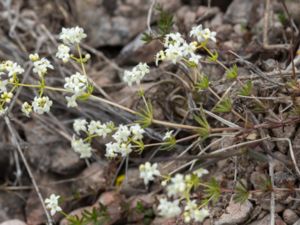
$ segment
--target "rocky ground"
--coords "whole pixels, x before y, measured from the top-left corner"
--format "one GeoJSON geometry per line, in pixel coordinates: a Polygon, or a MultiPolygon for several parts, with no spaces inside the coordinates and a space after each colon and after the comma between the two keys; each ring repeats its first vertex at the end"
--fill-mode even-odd
{"type": "MultiPolygon", "coordinates": [[[[140,104],[136,95],[136,87],[130,88],[120,81],[123,71],[140,62],[147,62],[154,67],[154,54],[163,47],[159,41],[153,41],[145,45],[141,39],[141,34],[147,30],[147,16],[151,4],[151,0],[76,0],[70,1],[28,0],[4,1],[0,2],[0,58],[13,60],[23,64],[27,61],[28,55],[33,52],[38,52],[57,62],[51,55],[55,55],[58,34],[62,27],[76,25],[82,26],[89,36],[82,48],[91,54],[92,59],[87,66],[87,70],[96,87],[95,92],[100,94],[103,89],[108,97],[118,103],[133,108],[138,108],[140,104]]],[[[79,215],[86,209],[97,207],[99,202],[105,206],[111,219],[104,225],[174,224],[183,224],[181,218],[165,219],[155,216],[155,206],[160,195],[160,187],[156,182],[147,190],[138,174],[138,160],[145,156],[135,155],[127,173],[129,179],[127,184],[115,186],[113,182],[118,174],[119,161],[107,161],[103,155],[105,142],[98,140],[95,144],[97,151],[89,166],[72,149],[69,141],[72,134],[72,120],[83,115],[89,118],[121,122],[131,117],[98,104],[85,103],[77,110],[66,108],[63,97],[53,93],[49,93],[55,104],[55,110],[48,116],[38,116],[28,119],[20,114],[18,103],[13,111],[12,121],[18,134],[21,146],[44,196],[49,196],[52,192],[63,196],[63,209],[73,215],[79,215]],[[144,208],[142,214],[136,207],[138,202],[142,202],[144,208]]],[[[292,75],[291,50],[295,56],[295,67],[299,69],[300,55],[296,54],[300,41],[299,31],[300,23],[300,2],[296,0],[285,0],[287,8],[294,23],[293,28],[280,1],[271,1],[268,25],[264,24],[265,8],[265,0],[230,0],[224,1],[212,0],[209,7],[207,1],[195,0],[158,0],[164,9],[173,13],[175,20],[174,29],[186,34],[194,24],[202,24],[217,32],[217,44],[211,47],[218,49],[223,61],[229,64],[236,62],[235,58],[227,52],[232,51],[250,62],[277,82],[283,77],[292,75]],[[294,35],[293,48],[285,48],[294,35]],[[267,40],[264,40],[263,33],[267,29],[267,40]]],[[[251,190],[259,189],[270,177],[270,162],[268,157],[272,157],[272,181],[276,187],[291,189],[288,191],[275,193],[275,214],[270,213],[270,195],[253,192],[248,200],[242,204],[233,202],[230,194],[223,197],[212,209],[212,216],[202,224],[229,225],[239,224],[260,225],[270,224],[271,219],[274,215],[276,225],[300,225],[299,192],[294,190],[299,188],[299,178],[293,168],[289,141],[276,141],[251,146],[252,151],[261,153],[227,157],[202,163],[224,187],[231,187],[238,180],[244,181],[251,190]]],[[[0,182],[0,225],[34,225],[46,223],[44,212],[27,173],[20,158],[16,153],[13,141],[4,121],[0,120],[0,182]]],[[[163,65],[151,71],[151,76],[146,78],[145,85],[148,95],[155,99],[155,119],[171,120],[182,117],[183,103],[170,100],[163,102],[159,101],[167,98],[172,86],[153,86],[164,74],[163,68],[169,65],[163,65]]],[[[290,139],[296,162],[300,163],[300,130],[297,122],[285,126],[262,129],[263,134],[274,137],[290,139]]],[[[263,97],[281,97],[278,101],[268,103],[271,109],[278,115],[289,118],[290,114],[278,112],[288,105],[288,93],[280,90],[265,80],[258,81],[256,93],[263,97]]],[[[224,70],[214,63],[206,63],[202,69],[214,81],[218,82],[224,75],[224,70]]],[[[49,79],[49,83],[56,84],[74,68],[70,67],[58,67],[61,74],[53,74],[49,79]]],[[[239,76],[245,79],[259,76],[245,64],[239,63],[239,76]]],[[[211,151],[233,145],[235,138],[225,137],[208,151],[211,151]]],[[[167,167],[161,161],[159,165],[167,171],[171,171],[181,165],[182,160],[167,167]]],[[[215,85],[215,90],[219,95],[227,89],[229,85],[220,83],[215,85]]],[[[32,92],[24,89],[18,97],[23,101],[33,96],[32,92]]],[[[270,121],[274,118],[265,118],[266,114],[257,114],[258,122],[270,121]]],[[[54,219],[59,225],[69,224],[58,214],[54,219]]],[[[157,11],[150,19],[152,26],[156,27],[157,11]]],[[[224,115],[225,120],[235,119],[231,116],[224,115]]],[[[250,101],[243,101],[241,105],[248,105],[250,101]]],[[[180,147],[187,148],[189,142],[180,147]]]]}

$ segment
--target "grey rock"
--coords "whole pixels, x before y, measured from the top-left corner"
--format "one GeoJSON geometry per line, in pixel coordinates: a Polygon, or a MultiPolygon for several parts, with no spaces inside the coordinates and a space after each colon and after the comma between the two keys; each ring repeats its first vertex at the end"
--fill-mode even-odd
{"type": "Polygon", "coordinates": [[[93,192],[95,193],[100,190],[104,190],[107,186],[108,185],[107,180],[108,165],[107,161],[98,161],[94,163],[93,163],[80,174],[78,175],[78,179],[73,185],[73,189],[82,194],[87,194],[93,192]]]}
{"type": "MultiPolygon", "coordinates": [[[[269,225],[270,223],[270,214],[268,214],[268,215],[261,219],[253,222],[250,224],[248,225],[269,225]]],[[[275,224],[278,225],[286,225],[286,223],[277,215],[275,215],[275,224]]]]}
{"type": "Polygon", "coordinates": [[[296,22],[299,24],[300,24],[300,12],[299,1],[297,0],[289,0],[291,1],[286,1],[286,3],[288,10],[291,15],[291,16],[295,21],[296,22]]]}
{"type": "Polygon", "coordinates": [[[254,5],[254,1],[244,0],[234,0],[230,5],[226,11],[224,19],[229,22],[235,24],[246,24],[249,22],[251,14],[252,9],[254,5]]]}
{"type": "Polygon", "coordinates": [[[250,179],[251,183],[254,187],[256,189],[261,189],[262,185],[264,184],[267,179],[265,174],[255,171],[251,174],[250,179]]]}
{"type": "MultiPolygon", "coordinates": [[[[267,210],[265,211],[270,211],[270,199],[261,199],[259,203],[261,205],[262,209],[267,210]]],[[[283,212],[285,210],[286,206],[282,204],[276,202],[275,207],[275,212],[278,213],[283,212]]]]}
{"type": "MultiPolygon", "coordinates": [[[[77,15],[82,27],[87,31],[89,44],[94,47],[109,46],[117,46],[124,45],[134,38],[138,34],[146,29],[147,25],[147,14],[152,0],[104,0],[100,2],[95,0],[86,1],[78,0],[76,1],[77,15]]],[[[180,0],[172,1],[172,2],[164,0],[159,0],[158,2],[166,9],[177,9],[180,5],[180,0]]]]}
{"type": "Polygon", "coordinates": [[[226,225],[239,224],[245,222],[248,218],[251,212],[253,207],[251,202],[247,201],[246,202],[242,204],[238,203],[236,203],[232,201],[226,209],[226,213],[223,214],[215,223],[215,225],[226,225]]]}
{"type": "MultiPolygon", "coordinates": [[[[288,126],[283,127],[285,128],[279,127],[281,128],[276,128],[272,129],[272,131],[276,137],[281,138],[290,138],[295,134],[296,130],[296,125],[294,124],[292,124],[288,126]]],[[[288,151],[288,145],[289,145],[287,141],[279,141],[275,143],[280,151],[280,152],[285,153],[288,151]]]]}
{"type": "Polygon", "coordinates": [[[133,63],[137,64],[137,63],[141,62],[150,63],[154,61],[155,60],[155,56],[163,47],[163,46],[160,41],[156,40],[154,40],[149,43],[145,44],[142,40],[142,34],[140,34],[132,41],[125,46],[124,47],[121,51],[120,55],[119,55],[117,60],[119,65],[133,63]]]}
{"type": "Polygon", "coordinates": [[[300,225],[300,219],[296,221],[293,225],[300,225]]]}
{"type": "Polygon", "coordinates": [[[195,24],[196,20],[196,13],[194,9],[193,11],[190,7],[186,6],[182,6],[178,11],[176,15],[176,19],[181,22],[182,22],[185,29],[189,29],[195,24]]]}
{"type": "MultiPolygon", "coordinates": [[[[295,136],[292,142],[292,144],[294,152],[299,152],[300,150],[300,130],[299,128],[296,132],[295,136]]],[[[299,154],[296,154],[296,161],[299,162],[300,156],[299,154]]]]}
{"type": "MultiPolygon", "coordinates": [[[[274,161],[274,172],[283,171],[285,168],[285,166],[283,162],[276,159],[274,161]]],[[[286,160],[287,158],[288,157],[284,154],[278,151],[273,154],[279,159],[286,160]]]]}
{"type": "Polygon", "coordinates": [[[283,215],[283,219],[288,225],[292,225],[293,224],[297,221],[299,220],[299,216],[292,210],[290,209],[286,209],[285,211],[284,209],[283,215]]]}
{"type": "Polygon", "coordinates": [[[84,166],[84,161],[80,159],[78,153],[77,155],[70,146],[70,144],[62,141],[59,136],[49,132],[45,127],[37,122],[30,122],[26,124],[25,134],[30,146],[26,152],[30,163],[35,167],[44,172],[50,171],[62,175],[73,175],[80,171],[84,166]],[[34,127],[34,129],[30,128],[34,127]]]}
{"type": "Polygon", "coordinates": [[[22,220],[26,219],[24,217],[23,210],[25,203],[23,199],[24,198],[26,198],[26,196],[21,195],[17,195],[14,193],[8,192],[4,191],[6,192],[0,192],[0,221],[4,221],[12,219],[18,219],[22,220]]]}
{"type": "Polygon", "coordinates": [[[268,60],[264,60],[262,63],[262,69],[265,71],[271,71],[275,69],[277,65],[275,60],[273,59],[266,59],[268,60]]]}
{"type": "Polygon", "coordinates": [[[126,181],[124,180],[121,186],[120,192],[125,195],[128,196],[136,195],[138,193],[143,193],[144,188],[145,188],[143,180],[139,176],[139,170],[134,168],[131,168],[127,170],[127,175],[126,173],[127,179],[126,181]]]}
{"type": "Polygon", "coordinates": [[[23,221],[16,219],[11,219],[13,220],[8,220],[1,223],[0,225],[25,225],[27,224],[23,221]]]}
{"type": "Polygon", "coordinates": [[[287,172],[279,171],[274,174],[274,180],[275,186],[285,187],[289,187],[293,186],[296,181],[296,177],[293,175],[287,172]]]}

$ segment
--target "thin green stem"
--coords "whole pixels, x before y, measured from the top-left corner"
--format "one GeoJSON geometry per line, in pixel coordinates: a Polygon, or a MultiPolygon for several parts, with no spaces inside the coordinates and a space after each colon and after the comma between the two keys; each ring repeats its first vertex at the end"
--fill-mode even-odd
{"type": "Polygon", "coordinates": [[[81,50],[80,46],[81,45],[77,44],[77,48],[79,56],[80,62],[82,69],[83,74],[86,76],[87,75],[83,61],[81,50]]]}

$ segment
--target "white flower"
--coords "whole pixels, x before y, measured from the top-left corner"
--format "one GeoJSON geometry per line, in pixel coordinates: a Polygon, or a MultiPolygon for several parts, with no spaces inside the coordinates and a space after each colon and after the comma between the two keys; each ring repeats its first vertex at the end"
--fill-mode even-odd
{"type": "Polygon", "coordinates": [[[185,210],[184,215],[184,220],[186,223],[190,223],[192,219],[196,221],[197,222],[202,222],[208,215],[209,217],[209,211],[206,209],[205,208],[199,209],[197,205],[195,200],[191,200],[193,201],[188,202],[184,210],[185,210]]]}
{"type": "Polygon", "coordinates": [[[74,94],[76,95],[68,96],[65,97],[67,101],[67,107],[77,107],[78,105],[76,101],[78,97],[78,95],[74,94]]]}
{"type": "Polygon", "coordinates": [[[194,174],[200,178],[204,175],[208,174],[210,172],[208,170],[201,168],[196,170],[192,173],[194,174]]]}
{"type": "Polygon", "coordinates": [[[93,135],[96,134],[103,137],[104,139],[107,135],[107,134],[111,133],[113,129],[109,128],[108,124],[101,124],[101,122],[99,121],[91,121],[88,127],[88,129],[89,133],[93,135]]]}
{"type": "Polygon", "coordinates": [[[74,93],[79,95],[84,93],[86,90],[88,85],[88,81],[86,76],[81,74],[77,72],[76,73],[72,75],[69,77],[65,78],[65,81],[64,88],[68,90],[73,92],[74,93]]]}
{"type": "Polygon", "coordinates": [[[50,212],[52,216],[57,212],[63,211],[62,210],[58,203],[58,198],[59,200],[60,196],[53,194],[51,194],[49,198],[45,199],[46,206],[49,210],[50,208],[50,212]]]}
{"type": "Polygon", "coordinates": [[[123,157],[127,156],[131,151],[132,153],[132,148],[131,144],[119,143],[113,143],[111,142],[106,144],[106,152],[105,156],[108,158],[113,158],[117,156],[119,154],[123,157]]]}
{"type": "Polygon", "coordinates": [[[209,216],[209,211],[207,209],[203,208],[199,210],[195,210],[193,213],[193,217],[196,222],[202,222],[205,218],[209,216]]]}
{"type": "Polygon", "coordinates": [[[63,41],[63,43],[68,45],[79,44],[81,40],[87,37],[87,35],[85,34],[83,29],[77,26],[76,27],[68,28],[62,28],[62,30],[59,36],[59,39],[63,41]]]}
{"type": "Polygon", "coordinates": [[[1,100],[2,100],[7,103],[10,103],[13,96],[13,93],[11,92],[5,92],[1,94],[1,100]]]}
{"type": "Polygon", "coordinates": [[[87,124],[88,122],[84,119],[76,119],[73,124],[73,128],[76,133],[79,134],[80,134],[80,131],[86,132],[87,130],[87,124]]]}
{"type": "Polygon", "coordinates": [[[76,139],[73,135],[72,143],[71,141],[72,148],[73,148],[75,152],[80,154],[80,158],[88,158],[92,156],[92,149],[89,143],[84,142],[84,140],[82,139],[76,139]]]}
{"type": "Polygon", "coordinates": [[[58,50],[56,54],[56,57],[60,59],[65,63],[69,61],[70,57],[69,51],[70,53],[70,48],[67,46],[63,44],[62,44],[58,46],[58,50]]]}
{"type": "Polygon", "coordinates": [[[184,209],[185,211],[183,215],[184,215],[184,222],[186,223],[190,223],[191,221],[194,217],[193,213],[196,209],[197,211],[197,205],[195,200],[191,200],[193,201],[189,201],[185,207],[184,209]]]}
{"type": "Polygon", "coordinates": [[[39,55],[36,53],[32,54],[31,55],[30,53],[29,58],[32,62],[39,60],[39,55]]]}
{"type": "Polygon", "coordinates": [[[131,71],[126,70],[124,73],[124,77],[123,78],[124,82],[128,83],[129,86],[131,86],[135,81],[138,85],[140,82],[146,74],[150,72],[149,67],[146,63],[139,63],[138,65],[134,67],[131,71]]]}
{"type": "Polygon", "coordinates": [[[111,143],[107,143],[106,146],[106,152],[105,156],[108,158],[114,158],[116,157],[118,152],[119,152],[119,145],[118,143],[114,143],[110,142],[111,143]]]}
{"type": "Polygon", "coordinates": [[[159,200],[160,202],[158,207],[159,215],[160,215],[167,218],[178,216],[181,212],[181,208],[179,206],[179,200],[171,201],[167,201],[167,200],[163,198],[159,200]]]}
{"type": "Polygon", "coordinates": [[[181,47],[181,49],[183,56],[187,56],[186,57],[190,55],[194,54],[194,52],[195,52],[197,48],[197,44],[196,42],[192,42],[188,44],[188,43],[185,42],[181,47]]]}
{"type": "Polygon", "coordinates": [[[93,135],[93,134],[97,134],[98,131],[101,125],[102,125],[100,121],[96,121],[92,120],[88,126],[88,129],[89,133],[93,135]]]}
{"type": "Polygon", "coordinates": [[[174,46],[180,46],[181,44],[185,42],[185,41],[182,37],[180,33],[176,32],[177,33],[170,33],[165,36],[164,45],[164,47],[170,47],[171,45],[174,46]]]}
{"type": "Polygon", "coordinates": [[[131,131],[133,135],[132,139],[135,141],[144,139],[143,138],[143,133],[145,133],[144,128],[143,130],[139,124],[136,124],[130,127],[130,131],[131,131]]]}
{"type": "Polygon", "coordinates": [[[170,45],[165,51],[165,60],[172,61],[173,64],[175,64],[182,59],[183,55],[182,48],[180,46],[174,45],[170,45]]]}
{"type": "Polygon", "coordinates": [[[6,71],[8,72],[8,76],[11,77],[15,74],[16,75],[21,74],[25,71],[24,70],[21,66],[14,62],[10,61],[6,61],[5,63],[6,67],[6,71]]]}
{"type": "Polygon", "coordinates": [[[51,107],[53,103],[49,98],[50,97],[44,96],[42,97],[35,97],[33,103],[32,101],[32,105],[34,112],[35,112],[39,114],[44,114],[42,113],[48,112],[50,111],[50,107],[51,107]]]}
{"type": "Polygon", "coordinates": [[[53,69],[55,68],[51,65],[50,61],[45,58],[43,58],[39,60],[33,62],[33,72],[39,74],[37,75],[42,76],[46,74],[48,69],[53,69]]]}
{"type": "Polygon", "coordinates": [[[166,132],[163,138],[164,141],[167,140],[171,139],[173,135],[174,130],[173,132],[173,130],[166,132]]]}
{"type": "Polygon", "coordinates": [[[214,42],[216,42],[216,32],[211,32],[210,29],[206,28],[207,29],[203,29],[202,25],[198,25],[200,26],[193,27],[191,31],[190,32],[190,36],[196,38],[198,42],[202,42],[207,40],[209,39],[213,41],[214,42]]]}
{"type": "Polygon", "coordinates": [[[22,105],[21,111],[25,114],[25,116],[29,117],[29,115],[32,111],[32,107],[28,102],[24,102],[22,105]]]}
{"type": "Polygon", "coordinates": [[[200,59],[201,59],[201,56],[196,54],[191,54],[191,55],[188,59],[189,61],[197,65],[198,64],[200,59]]]}
{"type": "Polygon", "coordinates": [[[132,151],[132,146],[131,144],[121,143],[118,150],[118,153],[120,153],[122,157],[125,157],[129,155],[132,151]]]}
{"type": "Polygon", "coordinates": [[[184,192],[186,187],[186,182],[185,184],[184,176],[181,174],[176,174],[175,177],[171,178],[171,182],[167,187],[167,192],[168,196],[175,196],[184,192]]]}
{"type": "Polygon", "coordinates": [[[140,174],[140,178],[144,179],[144,182],[146,186],[149,182],[154,180],[154,176],[160,176],[160,171],[156,168],[158,167],[157,163],[155,163],[152,165],[148,162],[144,163],[146,164],[141,164],[139,167],[140,174]]]}
{"type": "Polygon", "coordinates": [[[112,137],[119,143],[124,142],[126,142],[128,139],[131,133],[127,126],[121,125],[118,128],[118,129],[112,137]]]}

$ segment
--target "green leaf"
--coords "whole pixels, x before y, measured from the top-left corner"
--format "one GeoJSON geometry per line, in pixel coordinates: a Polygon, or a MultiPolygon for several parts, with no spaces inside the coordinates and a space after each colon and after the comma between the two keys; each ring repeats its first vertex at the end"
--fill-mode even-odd
{"type": "Polygon", "coordinates": [[[205,199],[203,203],[204,204],[208,204],[211,200],[214,203],[216,203],[219,199],[221,195],[221,188],[219,184],[215,178],[212,178],[208,184],[207,183],[207,188],[204,190],[205,194],[205,199]]]}
{"type": "Polygon", "coordinates": [[[207,89],[208,88],[210,83],[209,80],[208,76],[205,76],[205,75],[201,77],[198,81],[195,86],[198,91],[207,89]]]}
{"type": "Polygon", "coordinates": [[[137,114],[139,118],[136,122],[137,123],[138,123],[144,128],[148,127],[152,124],[153,116],[153,107],[151,103],[152,102],[147,102],[147,104],[144,110],[143,108],[140,113],[139,111],[137,114]]]}
{"type": "Polygon", "coordinates": [[[226,78],[229,79],[236,79],[238,75],[238,68],[236,64],[226,72],[226,78]]]}
{"type": "Polygon", "coordinates": [[[77,215],[73,216],[74,215],[68,215],[70,216],[66,217],[69,223],[69,225],[82,225],[86,223],[84,223],[84,219],[83,217],[79,218],[77,215]]]}
{"type": "Polygon", "coordinates": [[[245,96],[250,96],[253,88],[253,84],[251,80],[249,80],[246,82],[247,83],[243,85],[240,91],[240,95],[245,96]]]}
{"type": "Polygon", "coordinates": [[[284,25],[288,22],[288,18],[287,17],[283,11],[279,12],[277,14],[278,19],[282,25],[284,25]]]}
{"type": "Polygon", "coordinates": [[[231,99],[227,97],[228,98],[225,98],[215,106],[214,110],[213,110],[214,112],[223,113],[231,112],[232,108],[232,104],[231,99]]]}
{"type": "Polygon", "coordinates": [[[215,62],[218,60],[219,55],[217,51],[216,51],[213,53],[212,54],[209,58],[210,61],[215,62]]]}
{"type": "Polygon", "coordinates": [[[176,145],[176,138],[173,136],[170,137],[172,138],[169,138],[166,140],[165,141],[162,145],[161,148],[161,150],[166,150],[164,151],[172,150],[176,145]]]}
{"type": "Polygon", "coordinates": [[[249,197],[250,193],[249,192],[245,186],[242,182],[239,182],[236,186],[235,190],[234,201],[237,203],[243,203],[247,201],[249,197]]]}
{"type": "Polygon", "coordinates": [[[299,116],[300,114],[300,106],[297,105],[293,107],[290,113],[292,115],[294,115],[299,116]]]}
{"type": "Polygon", "coordinates": [[[138,213],[144,213],[145,212],[145,208],[141,201],[138,201],[135,208],[138,213]]]}
{"type": "Polygon", "coordinates": [[[152,41],[153,39],[152,35],[147,33],[148,32],[144,32],[142,35],[141,40],[146,43],[148,43],[152,41]]]}
{"type": "Polygon", "coordinates": [[[87,87],[87,92],[77,98],[79,100],[85,101],[89,99],[90,95],[91,96],[94,89],[94,88],[90,83],[87,87]]]}
{"type": "Polygon", "coordinates": [[[200,108],[200,110],[198,111],[200,111],[199,115],[195,115],[194,118],[196,121],[196,122],[202,127],[198,129],[198,132],[201,137],[207,137],[210,133],[210,126],[207,120],[204,112],[202,108],[200,108]]]}
{"type": "Polygon", "coordinates": [[[110,218],[109,214],[108,214],[106,206],[105,206],[100,203],[99,202],[99,207],[94,207],[91,211],[85,210],[84,210],[82,214],[83,221],[84,223],[80,225],[86,224],[101,225],[108,221],[110,218]]]}
{"type": "Polygon", "coordinates": [[[157,5],[156,9],[159,13],[158,26],[159,34],[161,35],[165,35],[171,32],[171,31],[173,24],[173,15],[170,13],[166,11],[159,5],[157,5]]]}

